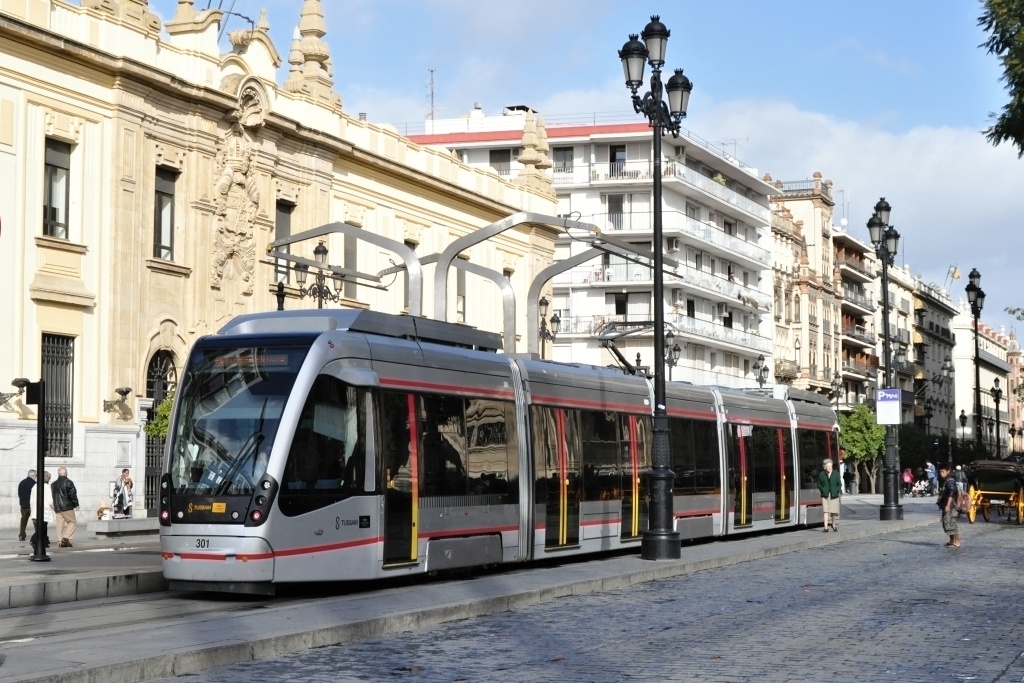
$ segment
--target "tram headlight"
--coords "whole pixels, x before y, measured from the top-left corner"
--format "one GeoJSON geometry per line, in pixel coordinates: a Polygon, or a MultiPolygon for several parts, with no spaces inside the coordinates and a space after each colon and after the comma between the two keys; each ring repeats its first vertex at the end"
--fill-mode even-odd
{"type": "Polygon", "coordinates": [[[239,514],[237,510],[236,511],[232,511],[231,516],[232,520],[236,520],[239,518],[239,514]]]}
{"type": "Polygon", "coordinates": [[[261,507],[265,505],[267,501],[266,496],[262,495],[258,495],[255,500],[256,504],[261,507]]]}
{"type": "Polygon", "coordinates": [[[268,490],[272,487],[272,482],[266,479],[262,481],[260,485],[263,490],[268,490]]]}
{"type": "Polygon", "coordinates": [[[262,511],[258,510],[254,510],[250,513],[250,517],[252,521],[258,523],[262,521],[263,515],[262,511]]]}
{"type": "Polygon", "coordinates": [[[169,516],[169,511],[165,510],[161,511],[160,516],[161,520],[165,521],[169,520],[170,514],[169,516]]]}

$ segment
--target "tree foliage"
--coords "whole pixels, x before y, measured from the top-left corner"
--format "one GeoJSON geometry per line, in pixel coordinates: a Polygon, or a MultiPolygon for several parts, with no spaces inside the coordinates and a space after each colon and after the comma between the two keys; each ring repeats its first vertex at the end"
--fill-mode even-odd
{"type": "Polygon", "coordinates": [[[1001,114],[989,113],[996,122],[983,133],[993,146],[1009,141],[1018,148],[1018,158],[1024,156],[1024,0],[984,0],[984,11],[977,23],[990,37],[981,45],[991,54],[997,56],[1003,68],[1003,80],[1011,100],[1002,108],[1001,114]]]}
{"type": "Polygon", "coordinates": [[[145,431],[148,436],[154,438],[165,439],[168,433],[170,416],[173,405],[173,393],[169,393],[155,408],[152,419],[145,424],[145,431]]]}
{"type": "Polygon", "coordinates": [[[864,404],[857,404],[849,414],[841,414],[839,418],[841,434],[841,440],[846,459],[870,463],[883,455],[885,440],[885,426],[878,424],[875,413],[864,404]]]}

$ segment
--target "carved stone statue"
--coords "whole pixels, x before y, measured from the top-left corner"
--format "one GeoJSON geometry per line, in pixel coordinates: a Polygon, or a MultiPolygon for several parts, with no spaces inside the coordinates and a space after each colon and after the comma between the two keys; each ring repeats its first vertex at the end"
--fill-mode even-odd
{"type": "Polygon", "coordinates": [[[215,239],[211,277],[211,288],[220,289],[225,267],[229,260],[236,265],[245,284],[244,294],[251,295],[254,287],[255,243],[254,225],[259,203],[259,192],[256,185],[255,166],[256,148],[241,124],[236,122],[222,139],[215,162],[219,171],[214,187],[215,214],[217,218],[217,231],[215,239]]]}

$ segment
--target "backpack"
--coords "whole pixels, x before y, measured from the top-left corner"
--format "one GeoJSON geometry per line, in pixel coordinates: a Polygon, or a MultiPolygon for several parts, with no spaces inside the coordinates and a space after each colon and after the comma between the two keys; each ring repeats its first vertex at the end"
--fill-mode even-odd
{"type": "Polygon", "coordinates": [[[968,513],[969,511],[971,500],[968,492],[963,489],[958,488],[953,504],[955,510],[960,513],[968,513]]]}

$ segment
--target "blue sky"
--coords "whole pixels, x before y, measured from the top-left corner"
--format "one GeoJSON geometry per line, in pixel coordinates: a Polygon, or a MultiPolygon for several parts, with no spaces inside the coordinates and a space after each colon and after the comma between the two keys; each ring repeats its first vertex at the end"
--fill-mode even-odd
{"type": "MultiPolygon", "coordinates": [[[[364,111],[373,122],[420,126],[429,108],[427,83],[434,68],[436,118],[463,116],[479,101],[487,114],[498,114],[506,104],[527,104],[554,121],[560,116],[602,114],[634,120],[616,51],[657,12],[671,31],[666,67],[683,69],[695,84],[685,127],[776,179],[805,179],[817,170],[832,181],[852,233],[867,240],[865,224],[879,195],[893,204],[892,222],[902,234],[899,261],[928,281],[942,284],[949,265],[958,264],[964,276],[951,287],[954,300],[961,300],[968,270],[978,267],[987,298],[983,320],[994,326],[1018,324],[1001,309],[1024,304],[1024,288],[1017,287],[1016,235],[1024,219],[1024,163],[1010,146],[991,147],[980,133],[1007,100],[997,60],[978,47],[986,38],[976,23],[982,7],[975,0],[861,0],[839,3],[674,0],[660,3],[577,0],[497,2],[490,0],[324,0],[336,88],[351,116],[364,111]]],[[[195,0],[195,8],[220,7],[257,19],[261,7],[267,8],[273,41],[285,57],[302,4],[301,0],[195,0]]],[[[164,18],[172,17],[178,0],[150,0],[151,7],[164,18]]],[[[247,26],[243,19],[230,18],[229,31],[247,26]]]]}

